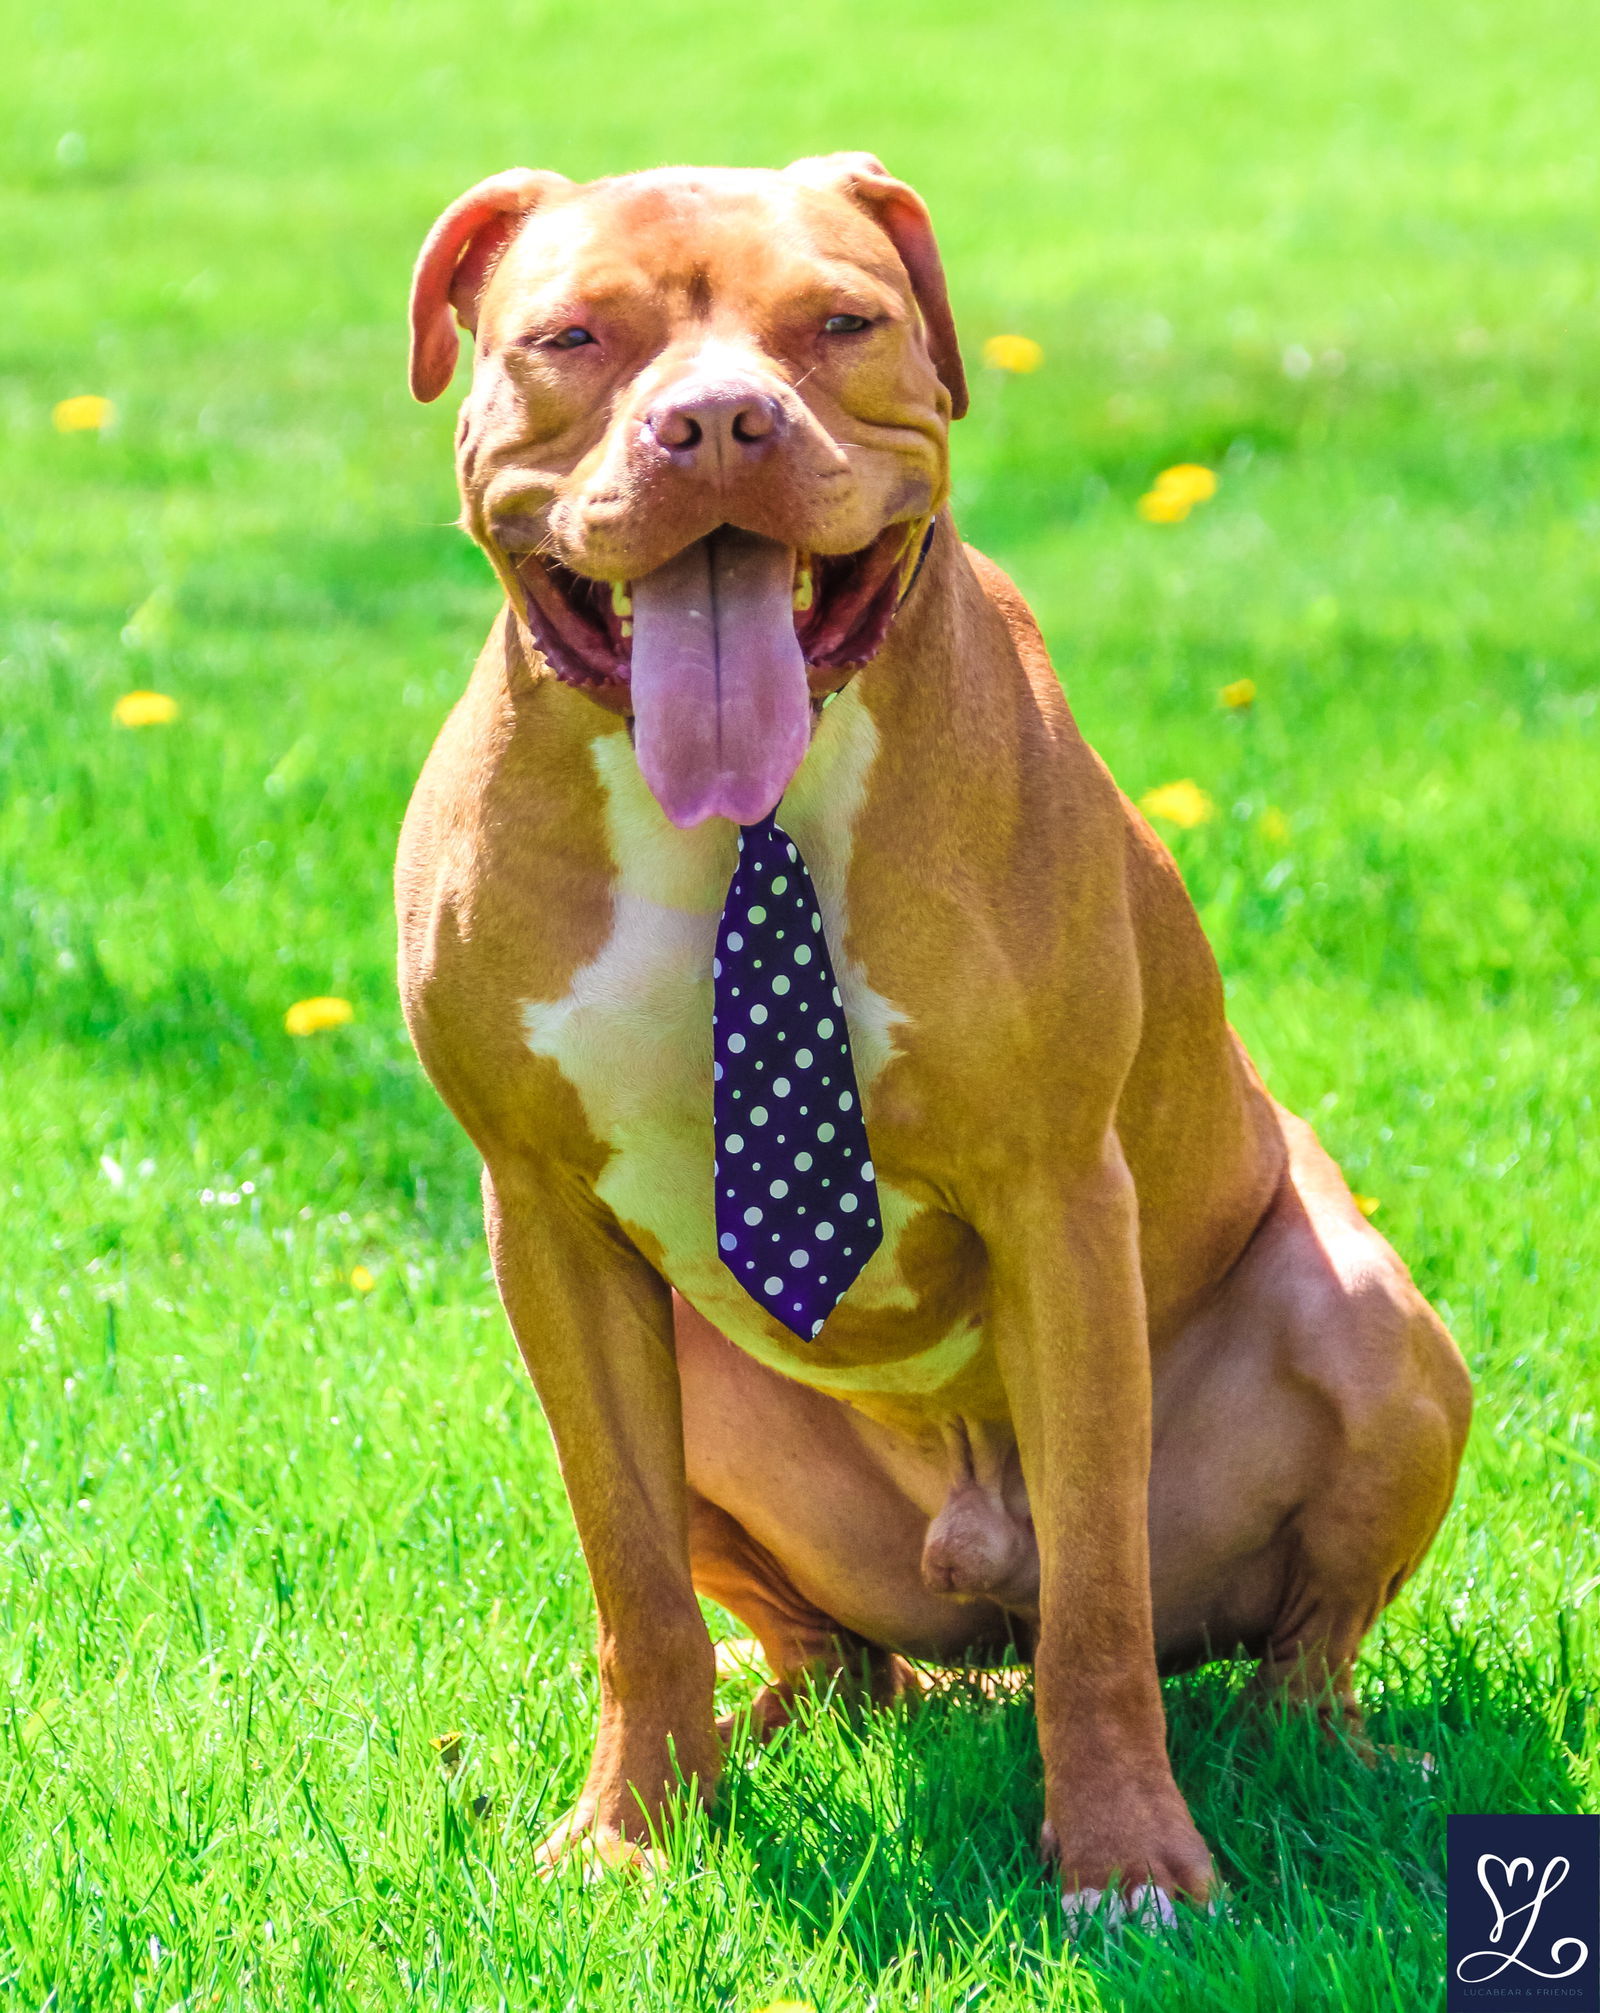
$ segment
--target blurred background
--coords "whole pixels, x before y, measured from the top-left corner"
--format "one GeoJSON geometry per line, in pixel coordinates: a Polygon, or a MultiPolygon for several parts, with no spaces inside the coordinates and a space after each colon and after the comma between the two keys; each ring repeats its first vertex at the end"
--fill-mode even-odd
{"type": "MultiPolygon", "coordinates": [[[[9,9],[0,89],[6,313],[0,323],[0,976],[6,1205],[0,1224],[0,1581],[15,1766],[0,1796],[0,1905],[21,2004],[351,2003],[502,1987],[517,1910],[474,1914],[450,1883],[477,1853],[518,1901],[544,2003],[598,2004],[585,1935],[632,2006],[747,2006],[801,1974],[816,2005],[925,2005],[900,1978],[958,1975],[929,1923],[980,1920],[966,1849],[1013,1869],[1003,1949],[1040,1949],[1027,1736],[1003,1719],[960,1804],[896,1820],[917,1843],[871,1876],[883,1913],[818,1954],[800,1902],[855,1880],[877,1795],[803,1755],[750,1793],[748,1894],[548,1916],[513,1849],[570,1791],[588,1736],[587,1593],[544,1434],[487,1282],[471,1153],[418,1074],[396,1011],[388,871],[407,792],[495,611],[489,570],[453,524],[452,397],[419,409],[404,389],[409,265],[437,211],[479,176],[519,163],[585,177],[673,161],[768,164],[844,146],[874,150],[932,206],[975,391],[954,441],[957,521],[1030,595],[1081,724],[1174,848],[1225,969],[1234,1015],[1277,1094],[1311,1118],[1462,1340],[1484,1400],[1458,1511],[1372,1667],[1370,1701],[1456,1769],[1419,1805],[1414,1783],[1330,1821],[1311,1771],[1230,1824],[1231,1876],[1271,1930],[1258,1973],[1245,1929],[1183,1959],[1197,2003],[1284,2005],[1330,1965],[1352,2005],[1433,1991],[1441,1810],[1592,1805],[1596,1476],[1592,1100],[1600,1049],[1596,891],[1600,33],[1569,0],[1274,8],[1249,0],[732,6],[289,0],[247,12],[161,0],[118,14],[78,1],[9,9]],[[1172,466],[1209,469],[1215,494],[1163,507],[1172,466]],[[1281,1873],[1289,1820],[1322,1841],[1316,1870],[1281,1873]],[[467,1850],[471,1798],[504,1821],[467,1850]]],[[[1001,1975],[972,1957],[985,2005],[1176,2004],[1168,1959],[1001,1975]]],[[[1205,1686],[1174,1691],[1175,1726],[1211,1726],[1205,1686]]]]}

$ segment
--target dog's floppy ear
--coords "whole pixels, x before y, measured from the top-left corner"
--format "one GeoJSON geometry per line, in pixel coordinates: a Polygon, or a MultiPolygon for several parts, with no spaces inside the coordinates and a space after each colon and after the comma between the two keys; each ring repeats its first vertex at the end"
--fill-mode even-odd
{"type": "Polygon", "coordinates": [[[449,206],[434,224],[424,243],[414,271],[410,303],[410,385],[415,398],[426,403],[439,397],[450,384],[460,347],[455,322],[470,330],[475,329],[478,299],[489,272],[525,216],[554,193],[572,186],[568,179],[552,172],[513,168],[479,182],[449,206]]]}
{"type": "Polygon", "coordinates": [[[892,177],[876,156],[862,152],[843,152],[798,160],[785,171],[812,186],[838,191],[864,209],[890,238],[906,269],[923,321],[928,349],[937,373],[952,398],[952,418],[961,419],[968,407],[968,390],[942,266],[927,206],[910,186],[892,177]]]}

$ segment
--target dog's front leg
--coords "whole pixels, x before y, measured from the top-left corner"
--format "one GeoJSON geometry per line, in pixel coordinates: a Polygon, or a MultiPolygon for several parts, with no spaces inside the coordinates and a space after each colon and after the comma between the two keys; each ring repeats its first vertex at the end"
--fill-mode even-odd
{"type": "Polygon", "coordinates": [[[1003,1215],[986,1237],[991,1265],[991,1317],[997,1354],[1014,1421],[1040,1556],[1040,1628],[1036,1659],[1036,1694],[1046,1793],[1043,1849],[1058,1858],[1067,1892],[1119,1887],[1125,1897],[1148,1885],[1205,1899],[1212,1876],[1211,1860],[1170,1772],[1153,1639],[1147,1520],[1151,1430],[1150,1368],[1138,1244],[1138,1201],[1114,1135],[1090,1171],[1066,1186],[1005,1195],[1003,1215]]]}
{"type": "Polygon", "coordinates": [[[595,1593],[599,1634],[600,1723],[592,1765],[578,1804],[545,1845],[551,1856],[588,1835],[603,1847],[621,1838],[642,1839],[681,1777],[709,1795],[721,1764],[713,1719],[714,1656],[690,1579],[683,1436],[669,1288],[597,1204],[566,1177],[497,1165],[485,1178],[486,1219],[498,1286],[550,1426],[595,1593]]]}

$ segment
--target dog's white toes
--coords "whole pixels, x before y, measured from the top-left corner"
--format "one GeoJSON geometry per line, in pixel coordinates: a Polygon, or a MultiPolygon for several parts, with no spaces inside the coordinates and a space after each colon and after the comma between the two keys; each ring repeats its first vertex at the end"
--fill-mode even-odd
{"type": "Polygon", "coordinates": [[[1146,1884],[1132,1889],[1125,1904],[1125,1918],[1144,1928],[1174,1926],[1178,1918],[1177,1907],[1171,1895],[1153,1884],[1146,1884]]]}
{"type": "Polygon", "coordinates": [[[1172,1897],[1154,1884],[1146,1883],[1131,1889],[1126,1895],[1115,1889],[1084,1888],[1062,1895],[1069,1933],[1079,1934],[1095,1923],[1106,1929],[1118,1928],[1129,1922],[1146,1930],[1173,1925],[1177,1922],[1177,1909],[1172,1897]]]}
{"type": "Polygon", "coordinates": [[[1063,1909],[1069,1933],[1081,1934],[1099,1915],[1105,1891],[1098,1888],[1083,1888],[1062,1894],[1063,1909]]]}
{"type": "Polygon", "coordinates": [[[1437,1775],[1438,1763],[1433,1753],[1414,1749],[1398,1744],[1378,1743],[1374,1750],[1396,1765],[1413,1768],[1425,1778],[1437,1775]]]}

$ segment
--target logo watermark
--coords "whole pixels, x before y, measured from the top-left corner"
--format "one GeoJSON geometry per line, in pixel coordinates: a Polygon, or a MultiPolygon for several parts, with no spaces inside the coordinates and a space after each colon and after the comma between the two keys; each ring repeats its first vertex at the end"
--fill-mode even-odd
{"type": "Polygon", "coordinates": [[[1468,1815],[1447,1819],[1448,1957],[1447,2013],[1494,2009],[1498,2013],[1600,2013],[1600,1816],[1468,1815]]]}

